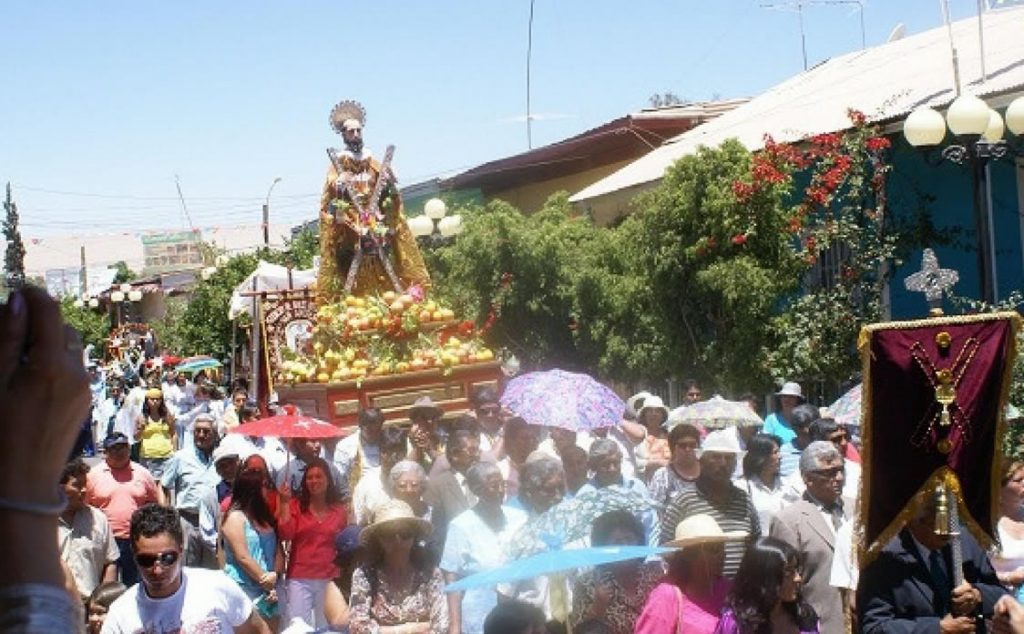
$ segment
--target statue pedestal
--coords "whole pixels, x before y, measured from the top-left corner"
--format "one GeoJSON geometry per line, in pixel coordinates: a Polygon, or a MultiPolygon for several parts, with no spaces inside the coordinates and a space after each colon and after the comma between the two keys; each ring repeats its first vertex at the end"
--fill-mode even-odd
{"type": "Polygon", "coordinates": [[[483,387],[498,388],[502,376],[497,361],[489,361],[454,366],[446,377],[440,368],[382,376],[372,376],[357,380],[327,383],[277,384],[275,388],[280,402],[297,405],[306,414],[339,426],[355,428],[360,407],[375,406],[381,408],[387,422],[408,423],[408,413],[416,399],[427,395],[449,416],[463,413],[471,408],[469,400],[474,391],[483,387]]]}

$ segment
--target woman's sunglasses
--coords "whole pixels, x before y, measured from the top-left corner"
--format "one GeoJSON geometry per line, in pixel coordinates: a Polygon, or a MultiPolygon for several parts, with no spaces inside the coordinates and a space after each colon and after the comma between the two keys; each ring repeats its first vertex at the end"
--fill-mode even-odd
{"type": "Polygon", "coordinates": [[[168,567],[173,565],[179,560],[180,553],[173,551],[154,554],[139,554],[135,556],[135,560],[139,567],[147,569],[151,568],[159,561],[162,567],[168,567]]]}

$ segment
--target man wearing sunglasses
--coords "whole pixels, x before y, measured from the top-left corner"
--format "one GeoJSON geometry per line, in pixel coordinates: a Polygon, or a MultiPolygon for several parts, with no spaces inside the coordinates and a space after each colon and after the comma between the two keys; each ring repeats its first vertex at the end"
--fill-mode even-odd
{"type": "Polygon", "coordinates": [[[803,595],[820,617],[819,629],[822,634],[843,634],[845,627],[843,601],[839,589],[829,585],[837,532],[849,515],[849,509],[844,508],[842,494],[845,477],[844,459],[832,440],[819,440],[810,443],[802,453],[799,466],[806,487],[801,498],[783,509],[771,520],[770,535],[786,541],[798,551],[800,556],[800,576],[804,580],[803,595]]]}
{"type": "Polygon", "coordinates": [[[254,609],[251,601],[234,582],[220,571],[183,567],[183,534],[178,513],[173,509],[148,503],[133,514],[130,529],[133,555],[141,575],[141,582],[128,590],[111,605],[102,629],[102,634],[113,634],[199,632],[232,632],[244,634],[270,634],[270,629],[254,609]]]}

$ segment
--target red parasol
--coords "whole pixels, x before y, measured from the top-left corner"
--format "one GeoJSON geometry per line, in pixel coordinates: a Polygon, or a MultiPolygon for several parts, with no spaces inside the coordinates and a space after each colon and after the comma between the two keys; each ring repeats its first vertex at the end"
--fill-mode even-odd
{"type": "Polygon", "coordinates": [[[166,354],[161,356],[161,360],[164,366],[173,366],[181,363],[182,359],[174,355],[166,354]]]}
{"type": "Polygon", "coordinates": [[[229,432],[250,436],[288,438],[321,439],[341,437],[347,435],[347,430],[324,421],[303,415],[286,414],[268,417],[240,425],[229,432]]]}

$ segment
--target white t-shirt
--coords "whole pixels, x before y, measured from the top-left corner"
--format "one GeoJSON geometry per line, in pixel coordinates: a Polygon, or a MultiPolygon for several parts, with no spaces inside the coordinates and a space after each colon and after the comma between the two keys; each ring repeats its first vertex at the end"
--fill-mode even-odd
{"type": "Polygon", "coordinates": [[[134,585],[110,606],[100,634],[217,634],[230,632],[247,621],[253,609],[252,601],[245,595],[237,584],[221,571],[190,568],[182,568],[182,584],[177,591],[169,597],[161,599],[150,598],[142,589],[143,583],[134,585]]]}

